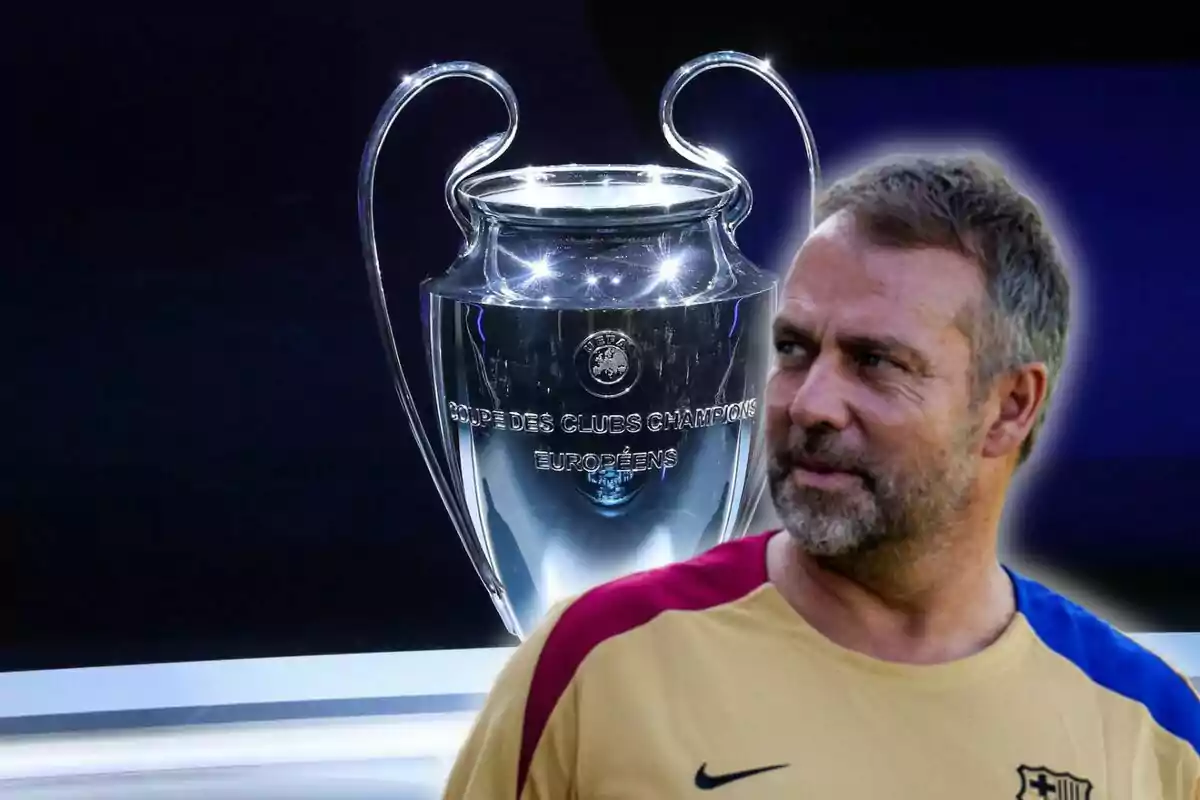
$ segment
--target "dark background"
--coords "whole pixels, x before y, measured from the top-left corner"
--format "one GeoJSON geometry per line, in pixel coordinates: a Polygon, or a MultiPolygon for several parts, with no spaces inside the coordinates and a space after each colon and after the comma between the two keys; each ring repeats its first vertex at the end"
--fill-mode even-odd
{"type": "MultiPolygon", "coordinates": [[[[1200,296],[1194,251],[1200,70],[1177,59],[1188,43],[1169,41],[1181,20],[1066,21],[1057,31],[1023,20],[925,20],[742,3],[670,14],[648,2],[521,2],[519,12],[476,3],[119,3],[26,6],[0,28],[4,81],[4,267],[0,284],[0,341],[4,341],[0,462],[0,669],[490,645],[508,640],[444,515],[394,396],[372,318],[357,237],[355,183],[360,152],[375,114],[401,74],[434,61],[468,58],[496,68],[518,91],[524,126],[499,167],[566,162],[679,162],[657,132],[656,97],[673,68],[706,50],[733,48],[771,57],[802,98],[830,174],[881,139],[993,141],[1035,179],[1083,266],[1092,310],[1071,393],[1074,399],[1009,537],[1024,563],[1059,573],[1139,618],[1142,630],[1200,630],[1200,538],[1191,508],[1200,473],[1193,318],[1200,296]]],[[[398,336],[415,343],[416,281],[452,260],[459,234],[441,203],[441,178],[461,152],[503,124],[503,108],[486,87],[451,81],[414,100],[387,141],[377,186],[381,250],[398,336]]],[[[778,98],[743,72],[723,71],[701,77],[679,102],[680,129],[725,151],[754,182],[758,204],[739,236],[750,257],[776,268],[795,238],[805,165],[799,137],[778,98]]]]}

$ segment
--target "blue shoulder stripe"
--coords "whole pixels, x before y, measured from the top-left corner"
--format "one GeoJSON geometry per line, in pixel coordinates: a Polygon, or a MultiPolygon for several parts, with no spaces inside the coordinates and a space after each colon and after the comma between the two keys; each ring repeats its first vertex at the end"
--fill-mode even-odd
{"type": "Polygon", "coordinates": [[[1024,615],[1040,639],[1052,650],[1073,663],[1097,684],[1144,706],[1158,725],[1176,737],[1187,742],[1200,754],[1200,700],[1188,681],[1158,656],[1138,644],[1083,608],[1036,582],[1009,570],[1015,587],[1018,611],[1024,615]]]}

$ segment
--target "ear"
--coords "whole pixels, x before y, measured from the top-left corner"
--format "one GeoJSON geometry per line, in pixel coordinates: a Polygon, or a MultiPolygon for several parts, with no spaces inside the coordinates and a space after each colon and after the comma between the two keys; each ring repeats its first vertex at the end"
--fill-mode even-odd
{"type": "Polygon", "coordinates": [[[983,443],[983,456],[990,458],[1003,458],[1017,453],[1033,427],[1046,400],[1048,377],[1045,365],[1040,362],[1023,366],[997,380],[994,389],[998,403],[998,414],[988,430],[983,443]]]}

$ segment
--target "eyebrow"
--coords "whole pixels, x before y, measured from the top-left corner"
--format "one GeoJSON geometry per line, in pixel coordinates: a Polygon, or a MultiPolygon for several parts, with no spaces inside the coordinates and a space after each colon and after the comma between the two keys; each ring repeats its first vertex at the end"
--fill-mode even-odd
{"type": "MultiPolygon", "coordinates": [[[[837,337],[838,347],[848,351],[884,353],[895,356],[906,362],[917,372],[925,375],[932,374],[932,366],[928,357],[918,348],[892,335],[845,334],[837,337]]],[[[783,319],[775,321],[773,335],[777,338],[784,336],[793,338],[808,346],[819,347],[819,338],[809,330],[783,319]]]]}

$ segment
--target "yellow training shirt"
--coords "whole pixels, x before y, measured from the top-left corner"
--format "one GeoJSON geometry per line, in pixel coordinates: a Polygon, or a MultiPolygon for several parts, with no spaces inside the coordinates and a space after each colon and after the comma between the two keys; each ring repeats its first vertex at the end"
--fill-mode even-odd
{"type": "Polygon", "coordinates": [[[558,606],[504,668],[453,768],[445,796],[450,800],[733,800],[737,798],[819,800],[1200,800],[1200,701],[1189,683],[1162,660],[1054,591],[1012,572],[1019,612],[1000,639],[976,655],[943,665],[919,666],[885,662],[839,647],[808,626],[766,579],[766,533],[721,545],[692,560],[617,580],[558,606]]]}

